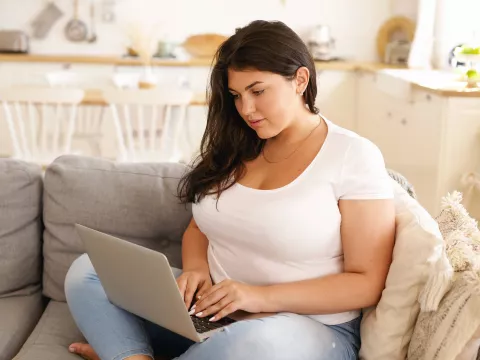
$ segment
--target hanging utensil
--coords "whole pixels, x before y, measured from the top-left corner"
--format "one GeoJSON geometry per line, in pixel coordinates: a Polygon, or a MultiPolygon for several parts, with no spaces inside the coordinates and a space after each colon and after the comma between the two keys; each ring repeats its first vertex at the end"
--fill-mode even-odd
{"type": "Polygon", "coordinates": [[[97,41],[97,37],[95,29],[95,5],[93,0],[91,0],[90,3],[90,37],[89,35],[88,41],[89,43],[93,43],[97,41]]]}
{"type": "Polygon", "coordinates": [[[73,19],[68,22],[65,28],[65,34],[68,40],[74,42],[78,42],[85,41],[88,33],[87,26],[84,22],[79,19],[78,12],[78,0],[74,0],[74,12],[73,19]]]}

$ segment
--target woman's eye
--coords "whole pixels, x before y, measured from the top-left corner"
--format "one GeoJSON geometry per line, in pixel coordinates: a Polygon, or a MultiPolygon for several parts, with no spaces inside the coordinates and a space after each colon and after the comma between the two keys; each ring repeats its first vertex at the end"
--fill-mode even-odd
{"type": "Polygon", "coordinates": [[[257,91],[253,91],[253,93],[257,96],[261,95],[262,93],[263,95],[264,90],[261,90],[257,91]]]}
{"type": "Polygon", "coordinates": [[[240,97],[238,96],[240,95],[236,94],[231,93],[231,95],[235,101],[236,100],[240,97]]]}

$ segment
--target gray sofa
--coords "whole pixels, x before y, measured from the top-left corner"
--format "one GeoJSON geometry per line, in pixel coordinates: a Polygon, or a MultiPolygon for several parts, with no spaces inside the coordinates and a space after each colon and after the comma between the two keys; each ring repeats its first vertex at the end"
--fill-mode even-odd
{"type": "Polygon", "coordinates": [[[181,205],[175,195],[178,181],[185,168],[179,164],[119,164],[99,159],[71,156],[64,156],[56,160],[46,171],[43,178],[41,167],[13,160],[0,159],[0,360],[79,360],[78,356],[69,353],[67,347],[71,342],[84,340],[70,315],[65,299],[63,287],[65,275],[71,263],[85,251],[72,225],[79,223],[165,253],[173,266],[181,267],[181,237],[191,217],[191,206],[181,205]]]}
{"type": "MultiPolygon", "coordinates": [[[[72,262],[85,251],[73,227],[77,223],[111,234],[165,253],[174,267],[181,267],[181,237],[191,217],[191,206],[181,205],[175,195],[179,178],[186,168],[181,164],[121,164],[99,159],[74,156],[62,156],[46,169],[44,176],[40,167],[19,161],[0,159],[0,360],[79,360],[78,356],[68,353],[67,348],[70,343],[84,340],[68,311],[63,286],[66,273],[72,262]]],[[[414,196],[413,190],[401,175],[390,174],[414,196]]]]}

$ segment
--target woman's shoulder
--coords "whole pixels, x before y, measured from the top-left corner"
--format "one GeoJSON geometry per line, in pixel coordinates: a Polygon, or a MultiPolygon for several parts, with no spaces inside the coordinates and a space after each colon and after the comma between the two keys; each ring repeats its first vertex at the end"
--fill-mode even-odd
{"type": "Polygon", "coordinates": [[[336,188],[336,192],[339,199],[355,199],[359,200],[372,199],[382,199],[391,198],[393,193],[390,179],[386,170],[383,156],[379,148],[370,140],[352,131],[333,124],[331,128],[331,143],[336,154],[335,156],[342,156],[342,161],[338,161],[339,175],[336,188]]]}
{"type": "Polygon", "coordinates": [[[347,155],[350,157],[356,155],[361,156],[362,154],[375,153],[381,153],[377,145],[367,138],[362,136],[351,130],[342,127],[328,120],[325,120],[328,122],[329,134],[328,134],[330,143],[335,149],[339,153],[347,155]]]}

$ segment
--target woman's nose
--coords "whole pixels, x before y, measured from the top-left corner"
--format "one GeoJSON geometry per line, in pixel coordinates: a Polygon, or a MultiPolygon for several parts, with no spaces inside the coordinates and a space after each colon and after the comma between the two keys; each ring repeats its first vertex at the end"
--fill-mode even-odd
{"type": "Polygon", "coordinates": [[[253,100],[249,100],[247,99],[243,101],[242,106],[242,111],[243,115],[247,118],[252,115],[255,111],[255,105],[253,100]]]}

